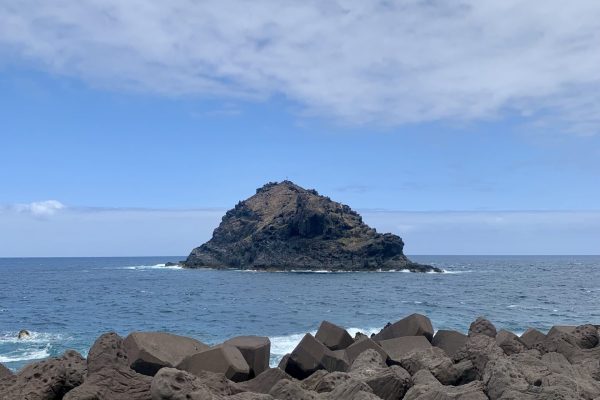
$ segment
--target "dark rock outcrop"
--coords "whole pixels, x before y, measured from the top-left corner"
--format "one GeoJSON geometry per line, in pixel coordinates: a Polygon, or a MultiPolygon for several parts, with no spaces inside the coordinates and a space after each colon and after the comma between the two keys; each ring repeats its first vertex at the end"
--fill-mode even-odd
{"type": "Polygon", "coordinates": [[[411,262],[403,253],[404,244],[401,238],[390,233],[380,234],[365,224],[360,215],[347,206],[320,195],[315,190],[307,190],[289,181],[270,183],[257,190],[255,195],[239,203],[226,213],[210,240],[192,251],[183,265],[189,268],[211,267],[216,268],[233,268],[267,270],[393,270],[406,269],[415,272],[442,272],[440,269],[411,262]]]}

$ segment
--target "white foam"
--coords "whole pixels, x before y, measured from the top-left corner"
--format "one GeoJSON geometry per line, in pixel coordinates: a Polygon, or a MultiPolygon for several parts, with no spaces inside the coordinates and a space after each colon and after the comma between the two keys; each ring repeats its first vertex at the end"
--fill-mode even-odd
{"type": "Polygon", "coordinates": [[[0,363],[5,363],[26,361],[42,359],[46,358],[50,356],[50,352],[51,345],[47,344],[43,349],[29,350],[16,350],[4,355],[0,355],[0,363]]]}
{"type": "MultiPolygon", "coordinates": [[[[279,359],[286,354],[291,353],[292,351],[302,339],[306,333],[297,333],[283,336],[276,336],[270,337],[271,343],[271,354],[279,359]]],[[[312,331],[311,334],[315,335],[317,331],[312,331]]]]}
{"type": "Polygon", "coordinates": [[[30,335],[28,338],[18,339],[18,331],[12,331],[10,332],[4,332],[0,334],[0,344],[7,343],[16,343],[25,345],[30,344],[43,344],[62,341],[65,339],[63,335],[54,333],[50,333],[30,331],[30,335]]]}
{"type": "Polygon", "coordinates": [[[459,271],[454,271],[442,269],[442,273],[447,274],[460,274],[473,272],[471,270],[459,271]]]}
{"type": "MultiPolygon", "coordinates": [[[[338,271],[326,270],[291,270],[288,272],[293,273],[301,273],[301,274],[305,273],[312,274],[310,273],[318,274],[337,273],[338,271]]],[[[346,272],[344,271],[339,271],[340,272],[346,272]]]]}
{"type": "Polygon", "coordinates": [[[122,269],[133,270],[151,270],[155,269],[166,270],[179,270],[183,269],[183,267],[178,265],[174,265],[166,266],[165,262],[160,264],[150,265],[128,266],[122,268],[122,269]]]}
{"type": "MultiPolygon", "coordinates": [[[[298,333],[282,336],[276,336],[270,337],[271,343],[272,367],[278,366],[276,365],[284,355],[292,352],[305,335],[306,333],[298,333]]],[[[353,338],[358,331],[368,336],[374,333],[378,333],[381,328],[368,328],[364,329],[351,327],[346,329],[353,338]]],[[[311,331],[312,336],[316,335],[316,331],[311,331]]]]}
{"type": "Polygon", "coordinates": [[[360,328],[352,328],[352,327],[346,329],[351,336],[354,337],[359,332],[360,332],[370,337],[372,333],[373,334],[377,334],[381,329],[382,328],[364,328],[366,329],[360,328]]]}

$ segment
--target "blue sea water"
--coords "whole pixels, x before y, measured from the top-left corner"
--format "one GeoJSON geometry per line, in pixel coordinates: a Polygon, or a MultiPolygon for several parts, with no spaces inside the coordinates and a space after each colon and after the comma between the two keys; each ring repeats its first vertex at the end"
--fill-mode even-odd
{"type": "Polygon", "coordinates": [[[600,256],[413,256],[413,260],[438,266],[448,272],[443,274],[418,274],[399,272],[361,273],[282,273],[184,269],[164,266],[164,262],[180,260],[184,257],[77,258],[0,258],[0,362],[15,371],[35,359],[58,355],[71,347],[85,355],[93,342],[102,332],[115,331],[124,336],[135,330],[164,331],[194,337],[209,344],[216,344],[230,337],[243,334],[266,335],[272,339],[272,363],[291,350],[306,332],[314,332],[323,319],[329,320],[355,331],[376,332],[389,321],[394,321],[414,312],[423,313],[431,318],[435,329],[454,329],[465,331],[476,316],[485,315],[498,326],[519,333],[532,326],[545,331],[555,324],[600,323],[600,256]],[[29,340],[17,340],[19,329],[28,329],[33,334],[29,340]]]}

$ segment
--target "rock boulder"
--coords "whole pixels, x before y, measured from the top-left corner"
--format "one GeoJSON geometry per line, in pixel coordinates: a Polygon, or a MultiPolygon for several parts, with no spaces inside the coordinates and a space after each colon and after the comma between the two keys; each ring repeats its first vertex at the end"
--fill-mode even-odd
{"type": "Polygon", "coordinates": [[[179,364],[186,357],[195,353],[208,349],[209,346],[194,339],[162,332],[133,332],[124,339],[124,346],[129,359],[131,368],[137,372],[150,376],[154,376],[158,370],[164,367],[173,367],[179,364]]]}
{"type": "Polygon", "coordinates": [[[328,321],[323,321],[320,326],[315,336],[315,338],[326,346],[331,350],[341,350],[345,349],[354,343],[354,340],[346,330],[328,321]]]}
{"type": "Polygon", "coordinates": [[[370,338],[362,338],[361,340],[357,341],[346,349],[345,351],[349,364],[352,365],[359,355],[366,350],[371,349],[379,353],[383,360],[387,361],[389,357],[383,348],[370,338]]]}
{"type": "Polygon", "coordinates": [[[323,344],[317,340],[310,334],[306,334],[301,341],[293,351],[288,359],[285,371],[293,377],[299,379],[304,379],[311,375],[315,371],[323,369],[330,372],[341,371],[346,371],[349,367],[348,363],[343,359],[338,356],[323,344]]]}
{"type": "Polygon", "coordinates": [[[291,380],[294,379],[280,368],[269,368],[254,378],[248,381],[238,384],[237,386],[241,391],[245,391],[259,393],[268,394],[276,383],[283,379],[291,380]]]}
{"type": "Polygon", "coordinates": [[[480,316],[470,325],[469,329],[468,336],[472,336],[478,334],[480,334],[495,338],[497,333],[495,326],[488,320],[480,316]]]}
{"type": "Polygon", "coordinates": [[[441,349],[444,350],[449,357],[453,357],[465,344],[467,340],[467,336],[459,332],[451,330],[438,330],[435,335],[432,341],[432,345],[441,349]]]}
{"type": "Polygon", "coordinates": [[[412,314],[386,327],[372,338],[373,340],[378,341],[396,338],[406,336],[425,336],[430,342],[433,338],[434,330],[431,321],[426,316],[419,314],[412,314]]]}
{"type": "Polygon", "coordinates": [[[429,341],[423,336],[406,336],[380,341],[379,343],[385,352],[388,354],[390,363],[399,364],[399,360],[403,359],[405,355],[414,351],[423,350],[428,349],[432,347],[429,341]]]}
{"type": "Polygon", "coordinates": [[[184,359],[181,363],[177,365],[177,368],[191,373],[197,375],[205,371],[222,373],[229,379],[235,382],[245,381],[249,378],[250,368],[248,364],[240,351],[237,347],[227,344],[223,344],[189,356],[184,359]]]}
{"type": "Polygon", "coordinates": [[[546,335],[539,331],[533,328],[528,328],[520,337],[521,342],[529,349],[534,348],[536,344],[543,342],[546,338],[546,335]]]}
{"type": "Polygon", "coordinates": [[[60,399],[66,394],[74,388],[80,385],[83,381],[86,369],[86,365],[85,360],[76,352],[71,350],[66,352],[61,357],[48,359],[31,364],[24,368],[14,377],[7,375],[9,384],[0,389],[0,399],[17,399],[50,400],[60,399]]]}
{"type": "Polygon", "coordinates": [[[100,336],[89,351],[87,361],[87,374],[82,384],[76,387],[65,395],[63,400],[87,400],[100,399],[123,400],[151,400],[150,390],[151,378],[133,371],[129,366],[129,361],[123,343],[123,339],[115,333],[108,333],[100,336]]]}
{"type": "Polygon", "coordinates": [[[249,378],[257,376],[269,368],[271,342],[268,337],[256,336],[240,336],[228,340],[223,344],[235,346],[242,354],[250,368],[249,378]]]}

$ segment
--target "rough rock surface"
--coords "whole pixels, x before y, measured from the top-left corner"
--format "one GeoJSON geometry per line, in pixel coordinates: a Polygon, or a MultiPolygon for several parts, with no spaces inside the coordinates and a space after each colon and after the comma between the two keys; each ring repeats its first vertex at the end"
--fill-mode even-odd
{"type": "Polygon", "coordinates": [[[250,368],[245,358],[237,347],[227,344],[223,344],[189,356],[182,361],[176,368],[187,371],[195,375],[197,375],[204,371],[208,371],[218,373],[223,373],[227,378],[237,382],[247,380],[250,374],[250,368]]]}
{"type": "Polygon", "coordinates": [[[250,369],[249,377],[251,378],[260,374],[268,368],[269,364],[271,343],[269,337],[255,336],[240,336],[228,340],[223,344],[235,346],[242,354],[250,369]]]}
{"type": "Polygon", "coordinates": [[[341,371],[345,371],[350,367],[344,358],[339,357],[332,351],[323,344],[317,340],[310,334],[306,334],[298,345],[289,356],[286,367],[285,372],[298,379],[304,379],[309,376],[315,371],[323,369],[330,372],[341,371]]]}
{"type": "Polygon", "coordinates": [[[432,324],[429,318],[423,315],[415,313],[387,326],[374,336],[373,339],[377,341],[401,337],[408,336],[425,336],[430,341],[432,340],[434,332],[432,324]]]}
{"type": "Polygon", "coordinates": [[[428,349],[432,347],[429,341],[424,336],[406,336],[387,340],[383,340],[379,342],[381,346],[388,355],[391,363],[398,364],[404,355],[414,351],[428,349]]]}
{"type": "Polygon", "coordinates": [[[140,373],[151,376],[154,376],[159,369],[165,367],[173,367],[177,365],[188,355],[208,349],[209,346],[194,339],[162,332],[133,332],[126,337],[124,341],[124,346],[131,364],[131,368],[140,373]]]}
{"type": "Polygon", "coordinates": [[[258,393],[268,394],[273,387],[278,382],[283,379],[289,380],[293,380],[293,378],[285,372],[279,368],[271,368],[266,370],[254,378],[248,381],[238,384],[237,387],[242,391],[246,391],[258,393]]]}
{"type": "Polygon", "coordinates": [[[172,368],[162,368],[154,377],[151,384],[151,395],[153,400],[169,400],[218,399],[217,395],[212,392],[199,378],[185,371],[172,368]]]}
{"type": "Polygon", "coordinates": [[[458,381],[459,375],[452,361],[442,349],[433,347],[423,350],[416,350],[405,355],[398,361],[401,366],[413,375],[420,370],[429,370],[437,380],[446,385],[454,384],[458,381]]]}
{"type": "Polygon", "coordinates": [[[446,352],[449,357],[453,357],[465,344],[467,340],[467,336],[459,332],[450,330],[438,330],[435,335],[432,341],[432,345],[440,348],[446,352]]]}
{"type": "Polygon", "coordinates": [[[278,183],[269,183],[258,189],[255,195],[239,203],[226,213],[210,240],[192,251],[184,263],[184,267],[193,268],[204,267],[273,270],[304,270],[309,269],[348,270],[407,269],[415,272],[442,271],[436,268],[411,262],[403,253],[404,244],[401,238],[392,234],[380,234],[365,224],[360,215],[347,206],[320,195],[315,190],[307,190],[289,181],[278,183]]]}
{"type": "MultiPolygon", "coordinates": [[[[239,362],[247,367],[246,359],[237,347],[225,343],[211,348],[213,357],[206,357],[207,364],[195,363],[193,372],[167,367],[161,368],[152,378],[130,369],[131,361],[121,338],[113,333],[102,335],[90,350],[87,361],[74,351],[68,351],[62,356],[32,363],[14,375],[5,369],[0,377],[0,400],[286,400],[578,400],[600,400],[600,346],[597,342],[597,325],[556,326],[548,336],[530,330],[531,342],[526,341],[503,329],[492,336],[481,333],[491,331],[489,320],[477,325],[469,337],[453,332],[446,337],[435,335],[452,346],[451,355],[441,348],[433,345],[423,336],[401,336],[381,341],[389,355],[374,341],[364,337],[347,348],[334,351],[308,333],[282,365],[293,370],[301,381],[279,368],[269,368],[250,381],[235,383],[222,373],[208,371],[224,359],[226,367],[239,362]],[[235,360],[222,352],[224,348],[236,353],[235,360]]],[[[240,340],[262,358],[269,355],[263,338],[257,341],[253,336],[250,341],[240,340]]],[[[327,343],[329,335],[319,335],[327,343]]],[[[340,332],[333,328],[334,338],[340,332]]]]}
{"type": "Polygon", "coordinates": [[[82,358],[80,354],[70,349],[61,357],[49,359],[28,365],[13,377],[6,374],[5,378],[9,378],[9,385],[0,389],[0,399],[17,399],[48,400],[61,399],[67,393],[74,388],[82,384],[86,369],[85,359],[82,358]]]}
{"type": "Polygon", "coordinates": [[[70,391],[64,396],[63,400],[101,400],[105,399],[118,400],[151,400],[150,390],[151,378],[137,373],[129,367],[129,360],[123,345],[123,340],[115,333],[108,333],[99,337],[90,350],[87,359],[87,375],[82,384],[70,391]]]}
{"type": "Polygon", "coordinates": [[[442,385],[428,370],[419,370],[413,378],[415,384],[406,394],[403,400],[489,400],[484,391],[484,385],[479,381],[464,385],[458,386],[448,386],[442,385]]]}
{"type": "Polygon", "coordinates": [[[498,332],[496,336],[496,342],[501,349],[508,355],[519,353],[523,351],[528,347],[522,342],[518,336],[511,332],[503,329],[498,332]]]}
{"type": "Polygon", "coordinates": [[[0,364],[0,379],[10,376],[14,375],[13,374],[9,369],[4,366],[5,365],[0,364]]]}
{"type": "Polygon", "coordinates": [[[412,380],[410,374],[405,370],[398,366],[387,367],[380,354],[374,350],[370,349],[359,355],[359,356],[352,365],[350,371],[350,375],[356,379],[365,382],[379,398],[386,400],[391,400],[402,399],[406,392],[412,385],[412,380]]]}
{"type": "Polygon", "coordinates": [[[341,350],[345,349],[354,343],[353,339],[346,330],[328,321],[323,321],[320,326],[315,336],[315,338],[321,342],[331,350],[341,350]]]}
{"type": "Polygon", "coordinates": [[[368,349],[372,349],[379,353],[384,361],[387,361],[389,357],[383,348],[370,338],[365,337],[357,341],[346,349],[345,352],[350,365],[352,365],[357,358],[360,354],[368,349]]]}
{"type": "Polygon", "coordinates": [[[495,338],[497,333],[495,326],[488,320],[480,316],[470,325],[468,335],[469,336],[480,334],[495,338]]]}
{"type": "Polygon", "coordinates": [[[304,389],[301,385],[296,382],[289,380],[279,380],[279,382],[270,390],[269,394],[273,397],[280,400],[318,400],[319,397],[317,393],[315,392],[304,389]]]}
{"type": "Polygon", "coordinates": [[[542,342],[546,339],[546,335],[539,331],[533,328],[529,328],[521,335],[520,340],[528,349],[532,349],[537,344],[542,342]]]}

